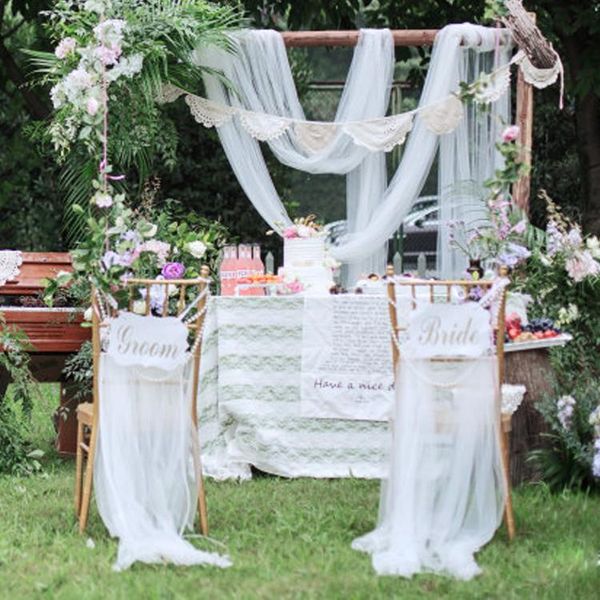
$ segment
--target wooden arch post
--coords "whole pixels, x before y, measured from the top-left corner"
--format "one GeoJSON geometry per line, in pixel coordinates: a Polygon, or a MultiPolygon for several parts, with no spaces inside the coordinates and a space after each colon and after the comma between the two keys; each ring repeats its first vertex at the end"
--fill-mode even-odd
{"type": "MultiPolygon", "coordinates": [[[[281,32],[286,47],[351,47],[357,44],[359,37],[359,31],[298,31],[294,32],[281,32]]],[[[533,124],[533,93],[532,86],[525,81],[520,70],[517,78],[515,123],[520,126],[520,144],[525,148],[522,159],[527,165],[531,165],[531,155],[533,124]]],[[[391,30],[395,46],[410,47],[432,45],[439,30],[435,29],[413,30],[391,30]]],[[[513,199],[516,205],[527,212],[529,207],[530,185],[530,176],[527,172],[513,188],[513,199]]]]}

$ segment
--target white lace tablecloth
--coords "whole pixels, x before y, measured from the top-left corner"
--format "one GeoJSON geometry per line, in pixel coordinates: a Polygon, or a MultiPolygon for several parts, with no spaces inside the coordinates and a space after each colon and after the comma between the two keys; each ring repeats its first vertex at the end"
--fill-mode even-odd
{"type": "Polygon", "coordinates": [[[300,383],[304,300],[300,297],[216,297],[211,299],[207,317],[202,355],[199,406],[200,435],[203,451],[203,467],[206,474],[219,479],[235,477],[246,478],[251,476],[250,465],[270,473],[288,477],[345,477],[380,478],[384,473],[388,427],[386,422],[308,418],[301,416],[300,383]]]}
{"type": "MultiPolygon", "coordinates": [[[[207,313],[200,371],[199,418],[204,474],[217,479],[250,478],[252,465],[266,472],[287,477],[345,477],[380,478],[386,474],[387,446],[389,442],[387,422],[303,417],[301,410],[301,372],[304,300],[300,297],[212,297],[207,313]]],[[[510,403],[513,412],[522,399],[525,389],[519,389],[519,401],[510,403]]],[[[511,399],[511,390],[504,390],[505,402],[511,399]]]]}

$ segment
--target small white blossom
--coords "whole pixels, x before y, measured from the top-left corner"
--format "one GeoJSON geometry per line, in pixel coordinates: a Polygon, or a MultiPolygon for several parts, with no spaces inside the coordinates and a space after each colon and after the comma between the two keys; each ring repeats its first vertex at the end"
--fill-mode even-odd
{"type": "Polygon", "coordinates": [[[92,307],[88,307],[84,312],[84,313],[83,317],[85,321],[91,321],[92,319],[92,307]]]}
{"type": "Polygon", "coordinates": [[[186,244],[185,249],[188,252],[194,257],[200,259],[205,255],[207,248],[205,244],[201,241],[197,240],[198,241],[193,241],[186,244]]]}
{"type": "Polygon", "coordinates": [[[110,0],[86,0],[84,4],[84,10],[89,12],[93,12],[98,14],[102,14],[106,12],[108,8],[110,8],[110,0]]]}

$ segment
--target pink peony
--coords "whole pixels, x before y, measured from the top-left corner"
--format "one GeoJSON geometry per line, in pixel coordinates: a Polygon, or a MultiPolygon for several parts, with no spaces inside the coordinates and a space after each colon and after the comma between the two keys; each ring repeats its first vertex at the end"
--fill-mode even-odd
{"type": "Polygon", "coordinates": [[[58,45],[55,50],[55,54],[57,58],[62,59],[66,58],[69,54],[75,51],[76,45],[76,40],[72,38],[68,37],[60,41],[58,45]]]}
{"type": "Polygon", "coordinates": [[[574,282],[580,282],[588,276],[600,275],[600,264],[594,259],[589,251],[585,250],[586,251],[577,251],[572,258],[568,259],[565,264],[567,272],[574,282]]]}
{"type": "Polygon", "coordinates": [[[291,239],[299,237],[297,229],[295,225],[292,225],[285,228],[282,235],[286,239],[291,239]]]}
{"type": "Polygon", "coordinates": [[[520,133],[520,129],[518,125],[513,125],[508,127],[503,131],[502,135],[502,139],[504,143],[509,143],[515,141],[519,137],[520,133]]]}
{"type": "Polygon", "coordinates": [[[96,115],[100,105],[98,101],[94,97],[90,97],[87,101],[86,106],[87,113],[92,116],[96,115]]]}
{"type": "Polygon", "coordinates": [[[180,279],[185,273],[185,267],[182,263],[176,262],[167,262],[162,268],[161,273],[165,279],[169,280],[176,279],[180,279]]]}

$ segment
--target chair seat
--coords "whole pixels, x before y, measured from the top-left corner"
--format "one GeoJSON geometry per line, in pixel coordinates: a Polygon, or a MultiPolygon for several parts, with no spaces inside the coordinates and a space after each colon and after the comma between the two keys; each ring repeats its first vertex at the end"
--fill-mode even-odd
{"type": "Polygon", "coordinates": [[[88,402],[79,404],[76,411],[77,415],[77,419],[84,424],[90,426],[92,425],[93,417],[93,404],[88,402]]]}

